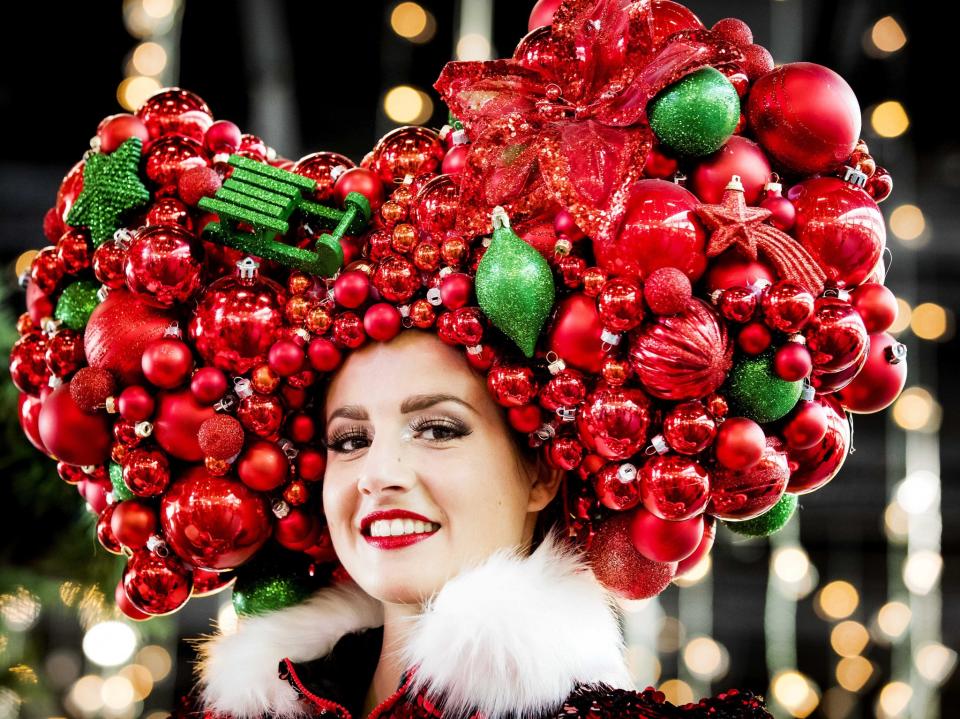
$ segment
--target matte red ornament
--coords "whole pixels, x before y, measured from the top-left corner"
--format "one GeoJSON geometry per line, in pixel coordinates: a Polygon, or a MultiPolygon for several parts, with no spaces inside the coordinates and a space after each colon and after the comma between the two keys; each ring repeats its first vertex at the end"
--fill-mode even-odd
{"type": "Polygon", "coordinates": [[[225,120],[217,120],[207,130],[204,136],[204,148],[212,155],[219,153],[232,153],[239,148],[242,137],[242,131],[235,123],[225,120]]]}
{"type": "Polygon", "coordinates": [[[639,552],[649,559],[656,562],[677,562],[687,557],[695,551],[703,537],[704,525],[703,516],[696,516],[685,520],[671,521],[662,519],[641,507],[631,513],[631,537],[634,545],[639,552]]]}
{"type": "Polygon", "coordinates": [[[99,141],[99,151],[107,155],[115,151],[123,142],[132,137],[137,137],[145,144],[149,139],[149,133],[145,124],[136,116],[126,113],[120,113],[106,117],[99,123],[96,134],[99,141]]]}
{"type": "Polygon", "coordinates": [[[268,353],[268,362],[271,369],[281,377],[288,377],[301,371],[305,363],[305,354],[302,348],[294,341],[287,339],[280,339],[272,345],[268,353]]]}
{"type": "Polygon", "coordinates": [[[313,339],[308,347],[308,357],[313,368],[321,372],[329,372],[337,368],[342,360],[342,356],[340,351],[333,342],[325,338],[313,339]]]}
{"type": "Polygon", "coordinates": [[[539,429],[543,421],[543,417],[541,409],[537,406],[532,404],[516,406],[507,408],[507,419],[511,426],[518,432],[529,433],[539,429]]]}
{"type": "Polygon", "coordinates": [[[849,303],[837,297],[824,296],[816,300],[814,314],[806,326],[804,333],[815,369],[821,372],[835,373],[863,362],[869,343],[869,337],[861,317],[849,303]]]}
{"type": "Polygon", "coordinates": [[[295,173],[309,178],[318,183],[313,197],[317,202],[326,203],[330,201],[333,196],[335,182],[340,175],[347,170],[357,166],[350,158],[338,153],[322,151],[309,154],[298,160],[290,170],[295,173]]]}
{"type": "Polygon", "coordinates": [[[841,405],[848,411],[859,414],[868,414],[878,412],[890,406],[902,392],[907,378],[906,346],[889,334],[884,332],[870,335],[867,359],[852,381],[836,394],[841,405]]]}
{"type": "Polygon", "coordinates": [[[814,295],[793,282],[782,281],[776,283],[763,294],[761,305],[763,310],[764,320],[771,328],[788,334],[799,332],[814,313],[814,295]]]}
{"type": "Polygon", "coordinates": [[[214,404],[226,394],[228,387],[226,376],[223,371],[214,367],[202,367],[193,374],[190,385],[192,391],[196,399],[203,404],[214,404]]]}
{"type": "Polygon", "coordinates": [[[532,9],[528,21],[528,31],[532,31],[543,26],[548,26],[552,23],[554,15],[561,4],[561,0],[538,0],[532,9]]]}
{"type": "Polygon", "coordinates": [[[653,271],[644,282],[643,291],[644,297],[651,310],[656,314],[677,314],[683,311],[692,296],[692,289],[689,277],[675,267],[663,267],[653,271]]]}
{"type": "Polygon", "coordinates": [[[76,404],[71,395],[69,385],[65,384],[53,390],[43,401],[38,418],[38,428],[40,439],[49,454],[66,463],[77,465],[99,465],[108,459],[112,441],[109,420],[104,413],[89,414],[76,404]]]}
{"type": "Polygon", "coordinates": [[[437,133],[429,128],[417,126],[407,126],[397,128],[389,132],[380,139],[373,151],[373,164],[381,180],[389,186],[403,181],[406,176],[416,177],[435,172],[444,159],[445,149],[437,133]]]}
{"type": "Polygon", "coordinates": [[[614,464],[607,465],[594,475],[593,480],[594,491],[601,504],[609,509],[616,511],[625,511],[638,505],[641,501],[640,486],[636,476],[636,469],[630,465],[614,464]],[[623,471],[627,467],[631,470],[628,474],[623,471]]]}
{"type": "Polygon", "coordinates": [[[243,448],[244,438],[244,432],[240,423],[235,417],[225,414],[217,414],[203,421],[199,429],[198,436],[198,443],[205,457],[210,457],[221,460],[230,460],[238,455],[243,448]]]}
{"type": "Polygon", "coordinates": [[[722,253],[711,262],[704,279],[706,288],[708,292],[733,288],[749,288],[764,284],[771,284],[776,281],[776,273],[764,260],[752,260],[743,256],[739,251],[733,249],[722,253]]]}
{"type": "Polygon", "coordinates": [[[389,341],[399,333],[401,329],[402,316],[396,306],[385,302],[372,304],[364,313],[363,322],[365,332],[372,340],[384,342],[389,341]]]}
{"type": "Polygon", "coordinates": [[[717,151],[698,162],[690,175],[689,187],[703,203],[718,204],[722,201],[725,188],[734,174],[740,177],[745,191],[745,198],[747,205],[757,205],[764,187],[769,180],[771,173],[770,163],[763,151],[755,142],[739,135],[734,135],[717,151]]]}
{"type": "Polygon", "coordinates": [[[358,270],[351,270],[340,273],[334,282],[333,291],[336,302],[344,307],[357,308],[367,301],[370,291],[370,279],[366,273],[358,270]]]}
{"type": "Polygon", "coordinates": [[[715,443],[715,453],[718,462],[729,470],[745,470],[756,464],[763,456],[766,445],[766,438],[763,430],[757,423],[750,419],[742,417],[733,417],[725,420],[720,426],[715,443]]]}
{"type": "Polygon", "coordinates": [[[679,401],[701,397],[717,389],[723,382],[732,364],[732,351],[725,325],[714,310],[700,299],[692,298],[683,313],[672,316],[660,316],[654,321],[639,328],[631,333],[629,356],[634,372],[648,392],[656,398],[679,401]]]}
{"type": "Polygon", "coordinates": [[[189,599],[192,588],[192,575],[175,556],[160,556],[146,550],[139,550],[128,560],[122,576],[123,589],[134,607],[152,616],[159,616],[169,614],[181,608],[189,599]]]}
{"type": "Polygon", "coordinates": [[[287,515],[276,522],[274,537],[280,545],[293,551],[304,551],[316,541],[321,530],[321,525],[315,514],[309,514],[300,508],[294,508],[287,515]]]}
{"type": "Polygon", "coordinates": [[[789,449],[788,454],[790,477],[787,491],[796,494],[805,494],[821,488],[834,478],[842,467],[850,448],[850,425],[845,413],[836,400],[829,397],[818,396],[814,401],[820,404],[826,413],[828,422],[826,435],[819,443],[807,449],[789,449]]]}
{"type": "Polygon", "coordinates": [[[588,560],[597,579],[615,593],[626,599],[644,599],[658,595],[668,586],[676,571],[676,563],[663,563],[650,560],[638,551],[633,542],[631,529],[633,517],[628,513],[607,519],[597,529],[588,549],[588,560]]]}
{"type": "Polygon", "coordinates": [[[298,476],[302,479],[309,482],[317,481],[322,479],[326,465],[326,459],[325,454],[317,450],[310,448],[305,448],[298,454],[296,462],[298,476]]]}
{"type": "Polygon", "coordinates": [[[468,274],[457,272],[452,272],[441,278],[439,285],[441,300],[444,306],[450,309],[457,309],[468,304],[473,296],[473,280],[468,274]]]}
{"type": "Polygon", "coordinates": [[[650,401],[641,390],[634,388],[608,388],[600,385],[587,399],[578,411],[576,420],[580,439],[588,450],[593,451],[607,459],[617,461],[626,459],[638,451],[646,443],[652,419],[651,414],[652,410],[650,401]]]}
{"type": "Polygon", "coordinates": [[[798,342],[787,342],[775,351],[773,362],[774,371],[779,378],[788,381],[795,381],[803,379],[809,376],[812,369],[812,359],[809,352],[805,346],[798,342]]]}
{"type": "Polygon", "coordinates": [[[186,382],[193,367],[193,357],[188,345],[181,340],[169,336],[150,343],[146,348],[143,355],[141,364],[144,375],[151,384],[163,389],[172,389],[186,382]]]}
{"type": "Polygon", "coordinates": [[[26,304],[28,314],[34,326],[40,326],[43,320],[49,317],[53,317],[55,308],[50,296],[44,293],[41,288],[31,281],[26,288],[26,304]]]}
{"type": "Polygon", "coordinates": [[[603,324],[606,328],[614,332],[625,332],[639,325],[643,319],[643,290],[639,283],[628,277],[614,277],[607,281],[596,298],[598,313],[603,324]]]}
{"type": "Polygon", "coordinates": [[[664,438],[673,450],[682,454],[693,455],[697,454],[712,444],[716,436],[717,426],[714,419],[701,402],[697,401],[689,401],[677,405],[664,416],[662,433],[664,438]]]}
{"type": "Polygon", "coordinates": [[[334,185],[334,198],[341,206],[349,192],[359,192],[369,201],[372,211],[376,212],[383,203],[384,186],[379,176],[373,171],[364,167],[351,167],[338,176],[334,185]]]}
{"type": "Polygon", "coordinates": [[[173,457],[190,462],[197,462],[202,460],[204,456],[198,441],[199,430],[203,422],[216,414],[214,408],[199,403],[188,388],[174,392],[163,392],[157,395],[156,415],[153,421],[154,430],[153,437],[162,448],[173,457]]]}
{"type": "Polygon", "coordinates": [[[854,289],[851,293],[850,302],[860,315],[866,329],[870,335],[887,331],[896,319],[898,312],[897,300],[893,292],[882,284],[874,282],[867,282],[854,289]]]}
{"type": "Polygon", "coordinates": [[[737,336],[737,342],[739,347],[745,354],[752,355],[757,355],[765,351],[770,345],[772,338],[770,330],[761,322],[755,321],[747,324],[741,329],[737,336]]]}
{"type": "Polygon", "coordinates": [[[152,416],[155,409],[155,399],[143,386],[134,385],[126,388],[122,391],[117,399],[117,405],[119,413],[124,420],[135,422],[147,420],[152,416]]]}
{"type": "Polygon", "coordinates": [[[639,474],[642,502],[647,511],[661,519],[675,521],[688,519],[702,513],[709,499],[710,485],[710,474],[692,458],[674,454],[665,454],[652,457],[642,467],[639,474]]]}
{"type": "Polygon", "coordinates": [[[213,123],[212,113],[206,103],[197,94],[178,88],[167,88],[153,95],[138,108],[135,114],[146,126],[152,139],[167,134],[177,134],[201,140],[213,123]]]}
{"type": "Polygon", "coordinates": [[[237,473],[240,479],[250,488],[263,492],[268,492],[278,487],[286,481],[290,472],[290,461],[284,453],[276,443],[261,440],[251,443],[237,463],[237,473]]]}
{"type": "Polygon", "coordinates": [[[827,431],[828,417],[821,404],[814,401],[800,401],[786,421],[781,432],[789,449],[808,449],[822,441],[827,431]]]}
{"type": "Polygon", "coordinates": [[[151,504],[137,499],[129,499],[115,504],[110,516],[110,523],[112,534],[121,545],[133,550],[138,550],[144,548],[148,540],[157,530],[158,522],[155,510],[151,504]]]}
{"type": "Polygon", "coordinates": [[[602,339],[603,326],[594,301],[582,293],[574,293],[558,303],[547,338],[548,347],[568,364],[586,372],[595,373],[600,371],[605,355],[602,339]]]}
{"type": "Polygon", "coordinates": [[[782,191],[779,187],[774,189],[767,189],[758,207],[771,211],[771,215],[768,219],[771,225],[785,232],[791,232],[796,223],[796,209],[792,203],[782,195],[782,191]]]}
{"type": "Polygon", "coordinates": [[[745,520],[755,518],[773,507],[780,499],[786,490],[790,474],[787,462],[787,456],[779,439],[772,437],[768,439],[761,459],[748,468],[740,471],[729,469],[718,464],[712,474],[711,499],[706,511],[714,516],[728,520],[745,520]]]}
{"type": "Polygon", "coordinates": [[[469,152],[469,145],[465,144],[455,145],[446,152],[441,167],[441,172],[446,175],[457,177],[463,172],[469,152]]]}
{"type": "Polygon", "coordinates": [[[153,497],[163,493],[170,481],[170,468],[168,458],[163,452],[141,448],[136,448],[129,451],[123,459],[123,480],[125,485],[136,495],[140,497],[153,497]]]}
{"type": "Polygon", "coordinates": [[[221,571],[242,565],[256,553],[271,536],[271,517],[264,497],[237,480],[224,477],[214,477],[202,467],[196,466],[189,469],[172,484],[162,499],[160,510],[160,517],[165,537],[178,556],[195,567],[221,571]]]}

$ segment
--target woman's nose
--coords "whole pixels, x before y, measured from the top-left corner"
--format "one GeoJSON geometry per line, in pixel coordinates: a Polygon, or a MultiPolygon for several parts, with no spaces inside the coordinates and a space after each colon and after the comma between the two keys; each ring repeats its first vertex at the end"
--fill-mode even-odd
{"type": "Polygon", "coordinates": [[[405,443],[401,437],[386,437],[381,431],[372,441],[359,467],[358,490],[367,494],[393,487],[400,489],[408,489],[416,479],[416,473],[405,457],[404,448],[405,443]]]}

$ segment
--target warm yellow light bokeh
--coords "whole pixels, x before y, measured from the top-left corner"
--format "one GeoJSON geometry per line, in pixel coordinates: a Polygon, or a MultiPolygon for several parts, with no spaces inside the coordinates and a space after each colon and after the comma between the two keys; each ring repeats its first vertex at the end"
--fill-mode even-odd
{"type": "Polygon", "coordinates": [[[830,639],[831,645],[835,652],[844,657],[852,657],[861,654],[869,642],[869,633],[863,625],[856,621],[848,620],[840,623],[832,629],[830,639]]]}
{"type": "Polygon", "coordinates": [[[817,607],[826,618],[838,620],[847,618],[855,611],[859,603],[859,596],[855,587],[847,581],[837,580],[825,585],[820,591],[818,596],[817,607]]]}
{"type": "Polygon", "coordinates": [[[873,673],[873,664],[862,656],[854,656],[841,659],[836,668],[836,675],[838,684],[845,689],[852,692],[857,692],[865,687],[873,673]]]}
{"type": "Polygon", "coordinates": [[[877,21],[873,26],[871,32],[871,39],[875,47],[879,50],[885,53],[893,53],[898,51],[904,47],[907,41],[906,35],[903,29],[897,20],[891,16],[885,16],[877,21]]]}
{"type": "Polygon", "coordinates": [[[885,138],[895,138],[904,134],[910,126],[910,120],[904,107],[899,101],[891,100],[878,104],[871,113],[871,126],[878,135],[885,138]]]}
{"type": "Polygon", "coordinates": [[[384,98],[384,110],[388,117],[395,122],[403,124],[420,124],[428,120],[433,112],[433,102],[427,94],[416,88],[406,85],[402,85],[389,89],[384,98]]]}
{"type": "Polygon", "coordinates": [[[918,239],[923,233],[926,227],[926,220],[923,212],[918,206],[911,204],[902,204],[893,209],[889,218],[890,231],[899,239],[904,242],[911,242],[918,239]]]}
{"type": "Polygon", "coordinates": [[[946,336],[949,326],[949,318],[947,309],[935,303],[927,302],[916,306],[913,310],[910,326],[914,334],[921,339],[930,340],[939,340],[946,336]]]}

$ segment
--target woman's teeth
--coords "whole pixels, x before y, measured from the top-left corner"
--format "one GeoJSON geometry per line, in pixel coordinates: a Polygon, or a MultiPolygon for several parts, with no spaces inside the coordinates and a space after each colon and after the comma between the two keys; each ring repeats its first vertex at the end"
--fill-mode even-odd
{"type": "Polygon", "coordinates": [[[370,536],[374,537],[399,536],[410,534],[431,533],[438,530],[440,525],[434,523],[419,521],[408,519],[395,519],[391,520],[379,520],[372,523],[369,528],[370,536]]]}

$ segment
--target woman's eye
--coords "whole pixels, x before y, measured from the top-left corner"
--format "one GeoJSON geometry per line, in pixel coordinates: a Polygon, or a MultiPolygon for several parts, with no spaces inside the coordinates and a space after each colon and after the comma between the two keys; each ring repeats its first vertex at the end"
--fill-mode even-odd
{"type": "MultiPolygon", "coordinates": [[[[411,427],[417,437],[432,443],[440,443],[461,437],[470,434],[470,430],[458,422],[442,421],[425,421],[411,427]]],[[[337,453],[348,454],[368,446],[368,439],[365,433],[352,429],[335,436],[326,443],[328,449],[337,453]]]]}

